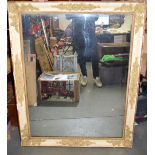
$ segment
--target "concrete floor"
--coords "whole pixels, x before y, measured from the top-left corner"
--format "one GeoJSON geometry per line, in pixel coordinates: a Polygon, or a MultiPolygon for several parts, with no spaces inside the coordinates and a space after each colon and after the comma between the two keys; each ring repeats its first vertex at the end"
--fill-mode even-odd
{"type": "Polygon", "coordinates": [[[81,87],[80,98],[80,102],[77,104],[73,103],[67,104],[60,104],[56,106],[57,103],[40,104],[39,106],[29,108],[30,116],[30,120],[31,132],[33,136],[83,136],[90,137],[88,136],[99,137],[122,137],[124,117],[125,101],[125,97],[126,87],[122,85],[106,85],[101,88],[98,88],[94,85],[92,76],[91,65],[90,63],[87,64],[88,76],[88,85],[85,87],[81,87]]]}
{"type": "Polygon", "coordinates": [[[11,135],[11,137],[12,137],[10,141],[8,141],[8,145],[7,147],[8,151],[7,155],[147,155],[147,122],[144,122],[139,125],[135,127],[134,138],[133,148],[132,149],[124,148],[69,148],[43,147],[21,147],[20,144],[20,140],[19,133],[17,128],[15,128],[11,135]]]}

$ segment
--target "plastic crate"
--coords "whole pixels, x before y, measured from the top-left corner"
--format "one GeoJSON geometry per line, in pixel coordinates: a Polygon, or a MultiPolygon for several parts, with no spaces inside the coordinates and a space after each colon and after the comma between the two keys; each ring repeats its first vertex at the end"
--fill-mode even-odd
{"type": "Polygon", "coordinates": [[[64,55],[62,54],[58,55],[54,55],[54,71],[67,72],[77,72],[77,55],[76,53],[73,55],[64,55]]]}

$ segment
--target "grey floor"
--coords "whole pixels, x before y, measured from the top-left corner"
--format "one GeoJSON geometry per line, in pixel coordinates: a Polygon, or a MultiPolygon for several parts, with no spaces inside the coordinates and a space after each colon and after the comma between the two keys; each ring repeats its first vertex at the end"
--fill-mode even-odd
{"type": "Polygon", "coordinates": [[[8,148],[8,154],[6,155],[147,155],[147,122],[144,122],[135,127],[134,138],[133,148],[132,149],[124,148],[61,148],[43,147],[21,147],[20,144],[20,140],[19,133],[17,128],[15,128],[11,134],[11,139],[8,143],[7,150],[8,148]]]}
{"type": "Polygon", "coordinates": [[[122,136],[124,116],[125,102],[125,87],[121,85],[106,85],[101,88],[97,88],[94,84],[93,81],[91,68],[91,64],[87,63],[88,75],[88,83],[87,87],[81,87],[80,97],[80,101],[78,104],[72,103],[68,106],[67,104],[56,106],[57,103],[45,104],[41,104],[40,106],[34,107],[29,108],[30,116],[30,122],[31,132],[33,136],[84,136],[89,137],[87,136],[94,137],[120,137],[122,136]]]}

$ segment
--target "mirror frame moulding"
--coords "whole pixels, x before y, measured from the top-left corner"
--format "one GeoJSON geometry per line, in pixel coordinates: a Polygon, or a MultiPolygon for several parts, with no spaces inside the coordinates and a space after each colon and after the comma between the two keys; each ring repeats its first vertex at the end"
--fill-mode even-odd
{"type": "Polygon", "coordinates": [[[69,147],[126,147],[131,148],[133,142],[134,120],[136,110],[136,106],[138,93],[138,86],[140,70],[140,62],[143,36],[146,7],[145,3],[123,2],[81,2],[81,1],[60,2],[48,2],[44,3],[38,2],[8,2],[9,25],[11,48],[11,53],[14,79],[15,83],[15,87],[17,106],[21,139],[21,146],[46,146],[69,147]],[[125,106],[125,116],[124,123],[123,136],[121,137],[108,138],[102,137],[99,138],[91,137],[33,137],[30,132],[30,128],[27,99],[25,68],[23,47],[22,32],[21,15],[25,13],[33,14],[40,13],[79,13],[84,13],[113,14],[111,13],[120,14],[132,14],[132,29],[131,34],[130,53],[129,66],[127,86],[125,106]]]}

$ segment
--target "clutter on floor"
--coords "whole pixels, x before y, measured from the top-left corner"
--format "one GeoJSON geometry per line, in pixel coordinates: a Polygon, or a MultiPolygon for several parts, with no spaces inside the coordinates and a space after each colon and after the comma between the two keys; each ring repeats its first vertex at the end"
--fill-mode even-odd
{"type": "Polygon", "coordinates": [[[142,122],[147,120],[147,78],[142,75],[140,77],[139,87],[139,91],[137,105],[137,109],[135,119],[136,123],[138,123],[138,124],[142,122]]]}

